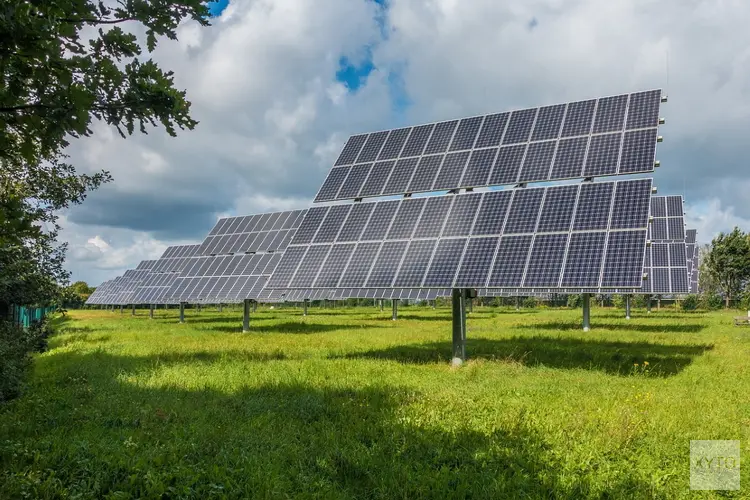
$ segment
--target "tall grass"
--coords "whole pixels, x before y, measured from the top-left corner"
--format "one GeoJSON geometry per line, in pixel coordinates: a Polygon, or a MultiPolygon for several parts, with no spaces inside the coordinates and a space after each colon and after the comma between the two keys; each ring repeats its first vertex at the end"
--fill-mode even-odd
{"type": "Polygon", "coordinates": [[[241,310],[189,312],[186,324],[177,324],[177,311],[157,311],[156,319],[102,311],[73,311],[50,343],[52,350],[36,358],[33,377],[24,397],[0,407],[0,498],[604,498],[676,498],[719,494],[689,491],[689,444],[691,439],[748,439],[750,416],[750,331],[731,326],[731,314],[634,311],[632,320],[626,321],[621,310],[593,309],[591,333],[580,331],[580,311],[532,309],[520,311],[477,307],[468,319],[468,363],[460,369],[450,368],[450,309],[402,308],[398,322],[376,308],[311,309],[307,318],[298,310],[259,309],[251,318],[251,333],[241,334],[241,310]]]}

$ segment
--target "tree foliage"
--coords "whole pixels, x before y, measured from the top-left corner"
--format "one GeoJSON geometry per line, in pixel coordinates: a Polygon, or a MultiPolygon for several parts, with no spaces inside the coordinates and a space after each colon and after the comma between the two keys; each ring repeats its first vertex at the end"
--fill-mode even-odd
{"type": "Polygon", "coordinates": [[[711,280],[713,280],[724,295],[727,309],[731,299],[738,296],[744,288],[750,278],[750,241],[747,234],[736,227],[729,234],[721,233],[712,241],[711,247],[705,258],[705,270],[711,280]]]}
{"type": "Polygon", "coordinates": [[[114,126],[123,138],[137,131],[147,133],[149,127],[161,127],[174,137],[177,129],[192,129],[197,123],[189,115],[190,107],[185,92],[174,87],[172,72],[162,70],[153,60],[140,58],[145,50],[153,52],[160,37],[175,39],[179,22],[190,19],[206,26],[208,11],[202,0],[119,0],[115,3],[87,0],[8,0],[0,9],[0,71],[3,79],[0,94],[0,303],[30,304],[53,300],[57,285],[68,278],[63,266],[65,246],[57,244],[57,211],[83,201],[87,192],[112,179],[108,172],[82,173],[66,161],[65,150],[71,139],[92,135],[91,122],[97,120],[114,126]]]}

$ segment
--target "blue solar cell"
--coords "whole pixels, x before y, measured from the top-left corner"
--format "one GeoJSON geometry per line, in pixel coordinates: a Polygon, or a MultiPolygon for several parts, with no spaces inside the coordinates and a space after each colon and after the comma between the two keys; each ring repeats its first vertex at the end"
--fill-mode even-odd
{"type": "Polygon", "coordinates": [[[315,202],[331,201],[335,199],[351,168],[350,166],[346,166],[342,167],[335,167],[331,169],[327,177],[315,198],[315,202]]]}
{"type": "Polygon", "coordinates": [[[406,143],[401,152],[400,157],[408,157],[421,155],[432,133],[435,124],[429,124],[418,126],[413,128],[406,143]]]}
{"type": "Polygon", "coordinates": [[[374,242],[372,243],[359,243],[355,249],[344,273],[339,283],[339,287],[363,287],[370,269],[376,257],[381,244],[374,242]]]}
{"type": "Polygon", "coordinates": [[[436,246],[436,240],[419,240],[411,241],[407,250],[396,277],[394,281],[394,286],[399,287],[419,287],[421,284],[430,261],[430,258],[436,246]]]}
{"type": "Polygon", "coordinates": [[[518,180],[518,182],[529,182],[549,179],[550,170],[555,153],[556,141],[548,141],[546,142],[539,142],[530,144],[528,148],[518,180]]]}
{"type": "Polygon", "coordinates": [[[487,279],[493,260],[500,237],[485,237],[483,238],[470,238],[457,274],[454,286],[459,287],[472,287],[479,283],[484,283],[487,279]]]}
{"type": "Polygon", "coordinates": [[[570,229],[574,210],[578,194],[578,186],[574,185],[563,186],[548,188],[545,197],[540,216],[537,231],[542,232],[567,231],[570,229]]]}
{"type": "Polygon", "coordinates": [[[359,240],[383,240],[385,236],[400,202],[396,200],[377,203],[375,208],[364,231],[359,240]]]}
{"type": "Polygon", "coordinates": [[[451,143],[450,151],[458,151],[472,148],[479,131],[484,117],[482,116],[475,117],[467,118],[461,120],[451,143]]]}
{"type": "Polygon", "coordinates": [[[454,197],[441,196],[443,197],[432,197],[426,198],[426,205],[413,236],[415,238],[424,238],[439,237],[446,219],[447,214],[451,207],[454,197]]]}
{"type": "Polygon", "coordinates": [[[488,178],[498,152],[498,148],[491,148],[487,149],[481,149],[472,151],[469,161],[463,176],[460,182],[460,187],[475,187],[487,185],[488,178]]]}
{"type": "Polygon", "coordinates": [[[388,241],[383,244],[371,270],[365,286],[370,287],[391,287],[397,271],[407,246],[408,242],[404,241],[388,241]]]}
{"type": "Polygon", "coordinates": [[[572,233],[561,283],[562,287],[595,287],[599,284],[606,237],[606,231],[596,232],[572,233]]]}
{"type": "Polygon", "coordinates": [[[406,192],[407,188],[414,173],[419,160],[418,158],[410,158],[406,159],[402,159],[397,162],[382,192],[383,195],[394,194],[398,194],[406,192]]]}
{"type": "Polygon", "coordinates": [[[346,165],[354,163],[362,147],[367,139],[368,134],[351,136],[348,140],[334,166],[346,165]]]}
{"type": "Polygon", "coordinates": [[[617,184],[612,210],[610,229],[627,229],[643,227],[647,224],[649,216],[650,195],[652,188],[652,179],[641,179],[632,181],[622,181],[617,184]]]}
{"type": "Polygon", "coordinates": [[[375,163],[370,172],[359,193],[359,197],[375,196],[379,196],[383,191],[386,183],[395,165],[395,161],[385,161],[381,162],[375,163]]]}
{"type": "Polygon", "coordinates": [[[365,182],[372,167],[372,164],[362,164],[358,165],[354,165],[335,198],[356,198],[365,182]]]}
{"type": "Polygon", "coordinates": [[[607,229],[612,201],[614,184],[610,183],[586,183],[581,186],[574,224],[572,230],[588,230],[607,229]]]}
{"type": "Polygon", "coordinates": [[[506,112],[487,116],[486,116],[474,147],[477,148],[481,148],[495,146],[499,146],[501,142],[510,113],[506,112]]]}
{"type": "Polygon", "coordinates": [[[403,147],[412,128],[403,128],[391,131],[377,158],[379,160],[397,159],[403,147]]]}
{"type": "Polygon", "coordinates": [[[466,236],[471,234],[472,225],[477,212],[477,208],[481,200],[482,193],[472,193],[474,194],[457,195],[453,203],[442,232],[442,237],[461,236],[466,236]]]}
{"type": "Polygon", "coordinates": [[[451,153],[446,155],[435,182],[432,187],[433,190],[446,189],[452,189],[461,184],[461,180],[470,154],[467,150],[459,153],[451,153]]]}
{"type": "Polygon", "coordinates": [[[367,163],[375,161],[380,151],[388,136],[389,131],[381,131],[369,135],[355,163],[367,163]]]}
{"type": "Polygon", "coordinates": [[[631,94],[628,109],[626,129],[631,129],[651,127],[655,127],[658,125],[660,101],[661,101],[661,90],[652,90],[650,91],[631,94]]]}
{"type": "Polygon", "coordinates": [[[487,287],[520,287],[529,252],[533,237],[532,235],[525,235],[521,236],[503,236],[498,247],[492,270],[487,283],[487,287]]]}
{"type": "Polygon", "coordinates": [[[454,279],[466,242],[466,238],[460,238],[456,239],[443,239],[439,241],[423,283],[423,287],[437,286],[444,287],[446,283],[452,283],[454,279]]]}
{"type": "Polygon", "coordinates": [[[431,156],[424,156],[420,158],[417,168],[407,190],[409,192],[429,191],[431,188],[436,178],[442,162],[445,156],[443,155],[435,155],[431,156]]]}
{"type": "Polygon", "coordinates": [[[400,203],[399,207],[388,232],[386,239],[406,239],[410,238],[419,219],[427,198],[416,198],[414,199],[407,199],[400,203]]]}
{"type": "Polygon", "coordinates": [[[559,284],[568,238],[568,233],[563,234],[539,234],[535,236],[523,283],[523,287],[537,287],[544,286],[557,287],[559,284]]]}
{"type": "Polygon", "coordinates": [[[596,111],[595,121],[593,131],[595,133],[601,133],[619,131],[624,128],[625,113],[628,101],[628,95],[618,95],[599,99],[596,111]]]}
{"type": "Polygon", "coordinates": [[[518,177],[527,145],[518,145],[516,146],[502,147],[500,148],[491,173],[488,184],[492,185],[503,184],[511,184],[517,182],[518,177]]]}
{"type": "Polygon", "coordinates": [[[314,284],[317,287],[335,287],[344,271],[351,255],[355,248],[355,244],[351,243],[345,244],[337,244],[333,246],[320,270],[314,284]]]}
{"type": "Polygon", "coordinates": [[[589,134],[591,129],[596,104],[596,100],[589,100],[585,101],[581,101],[568,104],[563,126],[561,137],[568,137],[589,134]]]}
{"type": "Polygon", "coordinates": [[[641,172],[648,172],[653,170],[655,162],[655,155],[657,140],[657,129],[647,129],[635,131],[626,132],[624,137],[619,167],[619,174],[625,174],[641,172]]]}
{"type": "Polygon", "coordinates": [[[480,235],[501,234],[503,229],[508,208],[514,191],[508,190],[503,191],[496,191],[484,193],[480,208],[471,234],[475,236],[480,235]]]}
{"type": "Polygon", "coordinates": [[[330,208],[325,217],[312,241],[314,243],[330,243],[336,240],[337,235],[341,229],[344,222],[347,217],[352,206],[348,205],[338,205],[330,207],[330,208]]]}
{"type": "Polygon", "coordinates": [[[360,203],[352,206],[348,217],[342,227],[336,240],[337,242],[358,241],[361,234],[365,227],[376,204],[372,203],[360,203]]]}
{"type": "Polygon", "coordinates": [[[528,141],[534,122],[537,112],[537,108],[518,110],[512,112],[508,126],[503,139],[503,145],[514,144],[528,141]]]}
{"type": "Polygon", "coordinates": [[[544,194],[545,189],[531,189],[528,188],[515,190],[514,198],[510,207],[503,234],[526,233],[533,233],[535,230],[540,208],[544,194]]]}
{"type": "Polygon", "coordinates": [[[446,152],[458,124],[458,120],[454,120],[450,121],[437,123],[429,140],[423,154],[427,155],[446,152]]]}
{"type": "Polygon", "coordinates": [[[566,104],[559,104],[540,108],[532,135],[531,139],[534,141],[540,140],[557,139],[561,130],[561,126],[566,109],[566,104]]]}
{"type": "Polygon", "coordinates": [[[608,238],[601,287],[640,288],[642,284],[643,264],[645,249],[644,242],[646,230],[636,230],[634,231],[622,231],[610,232],[608,238]]]}
{"type": "Polygon", "coordinates": [[[610,175],[617,172],[619,155],[622,139],[622,133],[615,133],[595,136],[591,138],[583,174],[586,177],[605,175],[610,175]]]}

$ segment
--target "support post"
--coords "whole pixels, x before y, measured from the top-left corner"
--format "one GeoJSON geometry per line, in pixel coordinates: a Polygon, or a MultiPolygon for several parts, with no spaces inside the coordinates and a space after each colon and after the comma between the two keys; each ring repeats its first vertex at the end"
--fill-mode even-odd
{"type": "Polygon", "coordinates": [[[582,296],[583,318],[583,331],[587,333],[590,329],[590,294],[585,292],[582,296]]]}
{"type": "Polygon", "coordinates": [[[630,320],[630,295],[628,294],[629,295],[625,295],[625,306],[626,320],[630,320]]]}
{"type": "Polygon", "coordinates": [[[202,306],[199,302],[197,305],[197,312],[199,312],[199,314],[202,310],[202,306]]]}
{"type": "Polygon", "coordinates": [[[452,289],[452,335],[453,351],[452,366],[458,366],[462,365],[466,357],[465,347],[466,341],[466,324],[465,293],[464,289],[452,289]]]}
{"type": "Polygon", "coordinates": [[[150,304],[149,309],[149,319],[153,319],[154,317],[154,304],[150,304]]]}
{"type": "Polygon", "coordinates": [[[252,303],[252,311],[254,314],[257,310],[257,303],[258,302],[254,301],[252,303]]]}
{"type": "Polygon", "coordinates": [[[519,311],[520,309],[520,297],[516,297],[516,311],[519,311]]]}
{"type": "Polygon", "coordinates": [[[251,300],[249,299],[244,299],[243,308],[243,333],[248,333],[249,331],[250,304],[251,300]]]}
{"type": "Polygon", "coordinates": [[[396,299],[392,299],[392,320],[396,322],[398,315],[398,300],[396,299]]]}
{"type": "Polygon", "coordinates": [[[660,310],[661,306],[661,296],[658,296],[657,299],[657,310],[660,310]]]}
{"type": "Polygon", "coordinates": [[[222,303],[219,303],[218,306],[218,312],[221,313],[223,312],[223,307],[222,303]]]}
{"type": "Polygon", "coordinates": [[[184,314],[185,308],[185,304],[184,302],[180,302],[179,307],[179,323],[184,323],[185,321],[184,316],[185,318],[185,312],[184,314]]]}
{"type": "Polygon", "coordinates": [[[647,313],[650,314],[651,312],[652,305],[651,302],[651,295],[647,296],[647,313]]]}
{"type": "Polygon", "coordinates": [[[308,314],[308,303],[309,303],[308,299],[304,299],[303,302],[303,316],[305,316],[305,318],[308,314]]]}
{"type": "Polygon", "coordinates": [[[379,306],[381,313],[384,309],[383,304],[383,299],[380,299],[379,302],[379,306]]]}
{"type": "Polygon", "coordinates": [[[135,304],[131,304],[131,315],[133,316],[137,315],[136,314],[135,304]]]}
{"type": "Polygon", "coordinates": [[[473,299],[469,298],[467,299],[466,299],[468,303],[468,311],[469,313],[473,313],[473,299]]]}
{"type": "MultiPolygon", "coordinates": [[[[120,314],[123,314],[123,306],[122,304],[119,306],[120,310],[120,314]]],[[[114,304],[112,307],[113,311],[114,309],[114,304]]]]}
{"type": "Polygon", "coordinates": [[[436,309],[436,299],[434,299],[431,301],[431,305],[433,310],[436,309]]]}

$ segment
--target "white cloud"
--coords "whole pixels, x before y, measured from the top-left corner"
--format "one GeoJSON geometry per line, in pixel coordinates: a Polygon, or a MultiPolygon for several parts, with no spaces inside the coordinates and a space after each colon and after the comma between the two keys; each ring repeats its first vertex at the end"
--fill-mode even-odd
{"type": "Polygon", "coordinates": [[[561,102],[646,88],[665,87],[671,99],[662,112],[667,119],[658,156],[663,165],[654,177],[662,195],[685,192],[691,224],[697,225],[701,242],[736,223],[746,225],[750,212],[746,199],[745,135],[750,126],[750,5],[741,1],[627,0],[534,0],[524,1],[390,0],[382,36],[375,3],[369,0],[234,0],[210,29],[187,23],[179,28],[180,42],[163,41],[153,57],[164,67],[175,70],[176,86],[187,89],[199,127],[174,139],[159,131],[123,140],[106,127],[96,127],[96,136],[74,143],[71,158],[82,171],[110,169],[116,180],[68,215],[64,237],[71,241],[70,266],[81,279],[106,279],[145,258],[154,258],[167,243],[197,241],[220,215],[304,207],[315,194],[336,154],[351,133],[532,105],[561,102]],[[341,56],[360,62],[370,47],[376,68],[355,94],[334,79],[341,56]],[[394,114],[389,72],[397,70],[412,106],[401,116],[394,114]],[[87,248],[89,239],[106,241],[110,249],[87,248]],[[174,225],[173,235],[163,230],[174,225]]]}

